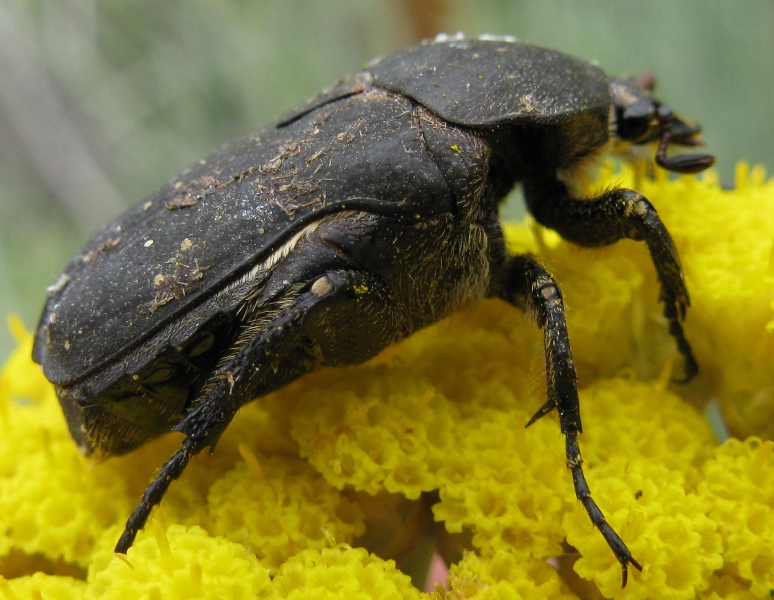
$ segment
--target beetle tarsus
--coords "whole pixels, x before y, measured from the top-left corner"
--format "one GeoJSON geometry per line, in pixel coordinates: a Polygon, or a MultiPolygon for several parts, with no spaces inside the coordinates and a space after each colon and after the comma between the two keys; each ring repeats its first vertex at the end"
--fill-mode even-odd
{"type": "Polygon", "coordinates": [[[641,572],[642,567],[633,557],[627,546],[613,528],[607,522],[601,510],[593,499],[582,468],[583,462],[575,432],[570,432],[566,434],[566,462],[572,473],[574,488],[577,499],[581,502],[594,526],[598,529],[618,560],[622,567],[622,587],[626,586],[628,579],[628,566],[630,564],[641,572]]]}
{"type": "Polygon", "coordinates": [[[153,507],[159,503],[165,494],[170,484],[180,476],[192,458],[199,451],[192,448],[188,439],[183,442],[183,447],[174,454],[162,468],[159,474],[144,492],[142,499],[127,521],[124,531],[115,548],[116,553],[125,554],[132,545],[139,530],[144,527],[153,507]]]}
{"type": "Polygon", "coordinates": [[[694,356],[690,345],[685,337],[682,325],[677,318],[670,318],[666,311],[665,306],[665,314],[669,322],[669,330],[670,334],[675,340],[678,350],[683,357],[683,375],[674,379],[675,383],[686,384],[697,375],[699,369],[698,364],[694,356]]]}

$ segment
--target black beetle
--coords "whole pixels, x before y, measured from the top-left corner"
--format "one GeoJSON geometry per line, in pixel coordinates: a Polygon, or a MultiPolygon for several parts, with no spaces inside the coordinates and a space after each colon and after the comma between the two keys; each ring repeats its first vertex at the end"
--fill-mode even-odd
{"type": "Polygon", "coordinates": [[[56,389],[72,435],[85,453],[105,456],[127,452],[170,429],[187,437],[146,490],[115,550],[125,554],[150,512],[195,454],[215,444],[241,405],[323,365],[345,365],[366,361],[391,343],[438,320],[469,301],[494,296],[535,313],[544,334],[548,399],[529,423],[557,408],[576,494],[622,565],[624,586],[628,564],[641,568],[589,495],[577,440],[581,427],[576,381],[561,292],[550,274],[530,256],[507,256],[497,208],[516,182],[522,182],[529,212],[542,224],[583,247],[607,245],[624,238],[646,241],[658,274],[665,315],[690,379],[698,370],[681,325],[689,300],[674,244],[652,205],[634,190],[611,189],[594,198],[579,199],[573,185],[581,170],[606,148],[657,143],[656,163],[672,172],[696,173],[713,164],[709,155],[666,156],[668,144],[694,146],[699,128],[686,124],[652,96],[648,83],[611,79],[596,66],[560,53],[508,39],[441,37],[379,60],[254,134],[231,143],[185,171],[112,222],[81,250],[50,289],[32,354],[56,389]]]}

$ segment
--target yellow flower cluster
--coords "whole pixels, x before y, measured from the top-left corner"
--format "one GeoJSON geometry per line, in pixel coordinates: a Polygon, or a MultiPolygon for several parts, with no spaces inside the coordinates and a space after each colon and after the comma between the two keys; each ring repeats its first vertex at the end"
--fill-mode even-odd
{"type": "Polygon", "coordinates": [[[681,254],[692,301],[685,327],[702,371],[687,385],[669,384],[680,365],[662,317],[655,274],[644,244],[625,242],[595,251],[577,248],[531,223],[507,228],[511,251],[535,253],[562,285],[581,388],[585,469],[595,500],[643,567],[622,590],[620,566],[574,496],[556,418],[550,415],[527,429],[523,426],[543,401],[542,336],[530,319],[498,300],[485,301],[403,341],[362,366],[320,371],[244,407],[211,455],[197,456],[124,558],[111,552],[125,521],[153,473],[175,449],[180,439],[173,433],[130,454],[99,463],[81,457],[70,439],[53,390],[30,358],[31,338],[16,320],[10,323],[20,346],[0,374],[0,598],[155,598],[538,599],[593,597],[589,585],[608,598],[742,599],[767,597],[774,586],[774,442],[774,403],[774,182],[767,182],[762,170],[739,165],[734,191],[722,190],[712,172],[701,178],[649,178],[638,169],[604,170],[597,186],[620,184],[641,191],[658,208],[681,254]],[[426,592],[399,569],[412,572],[410,556],[429,543],[452,564],[446,587],[426,592]],[[697,406],[716,398],[734,438],[719,446],[697,406]]]}

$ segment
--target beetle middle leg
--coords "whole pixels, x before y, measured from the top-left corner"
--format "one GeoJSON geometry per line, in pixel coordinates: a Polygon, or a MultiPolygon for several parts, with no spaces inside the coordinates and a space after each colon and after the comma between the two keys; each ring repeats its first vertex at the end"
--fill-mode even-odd
{"type": "MultiPolygon", "coordinates": [[[[319,361],[327,362],[326,350],[333,346],[338,356],[346,356],[351,347],[343,350],[338,346],[348,341],[347,331],[358,330],[358,325],[366,321],[380,332],[386,332],[390,329],[383,326],[391,317],[389,297],[382,283],[373,276],[357,271],[342,270],[325,273],[306,286],[293,301],[241,347],[231,360],[216,373],[203,398],[173,430],[187,435],[179,450],[165,463],[158,475],[146,489],[139,504],[127,521],[125,529],[114,550],[123,554],[131,547],[138,531],[143,528],[154,506],[160,503],[171,483],[179,478],[192,458],[206,448],[214,446],[241,406],[256,396],[278,388],[318,365],[319,361]],[[341,319],[347,319],[349,327],[342,327],[341,319]],[[277,379],[276,372],[283,373],[283,377],[277,379]]],[[[363,360],[377,353],[391,341],[386,335],[377,333],[367,336],[368,348],[357,348],[357,356],[363,360]]]]}
{"type": "Polygon", "coordinates": [[[664,314],[669,324],[669,330],[684,360],[684,375],[680,382],[687,382],[698,373],[698,366],[683,330],[682,324],[690,300],[683,276],[678,254],[671,237],[652,204],[639,193],[628,189],[612,189],[595,198],[584,200],[571,198],[565,186],[557,180],[525,181],[525,195],[530,212],[541,224],[556,231],[566,240],[587,247],[607,246],[623,238],[646,242],[656,270],[661,289],[659,300],[664,303],[664,314]]]}
{"type": "Polygon", "coordinates": [[[582,468],[582,459],[577,439],[578,434],[582,432],[577,385],[577,378],[570,346],[562,295],[553,277],[531,256],[521,255],[509,258],[506,266],[504,286],[500,296],[511,304],[535,314],[539,327],[543,329],[547,385],[547,401],[528,422],[527,427],[556,408],[558,412],[561,430],[566,440],[566,463],[572,474],[575,493],[587,512],[593,524],[598,528],[622,567],[622,587],[626,586],[629,564],[641,571],[642,567],[632,556],[622,539],[607,522],[602,512],[593,499],[582,468]]]}

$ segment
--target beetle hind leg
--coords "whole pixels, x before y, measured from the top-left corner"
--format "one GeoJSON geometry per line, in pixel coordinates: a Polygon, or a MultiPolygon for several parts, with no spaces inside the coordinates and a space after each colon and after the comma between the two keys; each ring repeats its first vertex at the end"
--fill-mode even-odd
{"type": "MultiPolygon", "coordinates": [[[[234,393],[235,378],[233,369],[240,369],[247,357],[244,352],[240,352],[218,378],[217,383],[210,389],[205,397],[173,430],[187,434],[179,450],[165,463],[156,477],[146,489],[140,502],[127,521],[124,531],[115,548],[115,552],[125,554],[132,545],[139,530],[143,528],[153,508],[160,503],[171,483],[180,477],[192,458],[208,446],[213,447],[234,416],[243,402],[243,395],[234,393]]],[[[277,334],[283,327],[278,324],[273,327],[267,327],[257,345],[262,346],[267,353],[276,343],[277,334]]],[[[290,320],[288,315],[282,321],[290,320]]]]}
{"type": "Polygon", "coordinates": [[[543,330],[547,381],[547,401],[528,422],[527,427],[556,408],[558,412],[561,430],[565,437],[566,451],[566,463],[571,472],[576,496],[583,505],[591,521],[599,530],[622,567],[622,587],[627,584],[629,564],[641,571],[642,567],[633,557],[622,539],[607,522],[602,512],[593,499],[582,468],[582,459],[576,435],[582,432],[576,374],[570,346],[562,295],[553,277],[532,257],[522,255],[509,258],[506,268],[506,277],[501,295],[504,300],[535,315],[539,326],[543,330]]]}
{"type": "Polygon", "coordinates": [[[278,311],[271,320],[244,343],[227,363],[220,368],[205,387],[203,398],[173,430],[187,435],[179,450],[168,460],[143,494],[141,501],[127,521],[125,529],[114,551],[125,554],[133,543],[138,531],[143,528],[154,506],[160,503],[171,483],[181,475],[192,458],[206,448],[214,446],[242,405],[257,396],[279,388],[323,363],[332,343],[335,348],[335,353],[349,363],[374,355],[391,341],[386,324],[390,322],[390,295],[382,283],[373,276],[357,271],[339,270],[324,274],[289,296],[286,307],[278,311]],[[367,335],[367,347],[354,347],[354,342],[348,346],[353,352],[351,357],[340,347],[351,341],[345,332],[348,328],[367,335]]]}
{"type": "Polygon", "coordinates": [[[183,447],[172,456],[163,467],[160,473],[143,494],[142,499],[129,518],[122,534],[114,550],[117,553],[125,554],[132,545],[139,530],[143,528],[153,507],[160,503],[170,484],[180,476],[190,461],[198,452],[187,440],[183,442],[183,447]]]}

